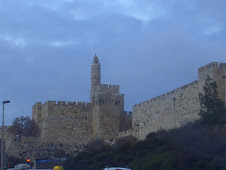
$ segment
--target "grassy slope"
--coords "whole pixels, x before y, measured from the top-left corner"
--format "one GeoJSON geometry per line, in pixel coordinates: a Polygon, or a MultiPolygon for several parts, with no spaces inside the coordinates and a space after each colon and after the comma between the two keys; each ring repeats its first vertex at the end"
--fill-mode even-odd
{"type": "Polygon", "coordinates": [[[211,128],[204,128],[196,124],[192,124],[185,127],[167,132],[163,131],[149,134],[146,140],[134,143],[127,143],[112,149],[112,146],[106,146],[98,150],[80,153],[77,157],[69,159],[64,166],[66,170],[70,170],[74,169],[78,170],[83,169],[89,170],[90,169],[95,169],[100,170],[107,166],[114,166],[129,167],[133,170],[168,169],[226,169],[226,136],[219,130],[211,128]]]}

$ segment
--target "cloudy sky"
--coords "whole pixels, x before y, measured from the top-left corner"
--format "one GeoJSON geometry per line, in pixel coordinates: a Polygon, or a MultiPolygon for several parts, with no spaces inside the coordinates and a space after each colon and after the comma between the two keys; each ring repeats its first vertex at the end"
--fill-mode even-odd
{"type": "Polygon", "coordinates": [[[45,102],[49,100],[66,101],[79,101],[89,102],[90,81],[91,73],[90,68],[95,52],[101,61],[102,71],[102,84],[120,84],[120,92],[125,94],[125,110],[132,110],[133,105],[147,100],[196,80],[198,68],[211,62],[226,62],[226,0],[220,0],[116,0],[0,0],[0,101],[11,100],[10,104],[5,105],[5,121],[7,125],[11,124],[13,118],[20,116],[32,116],[32,106],[37,102],[45,102]]]}

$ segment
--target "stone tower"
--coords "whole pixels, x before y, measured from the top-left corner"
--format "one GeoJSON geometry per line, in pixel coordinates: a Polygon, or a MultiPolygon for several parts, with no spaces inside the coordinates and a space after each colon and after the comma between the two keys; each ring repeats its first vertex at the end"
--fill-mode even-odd
{"type": "Polygon", "coordinates": [[[97,58],[96,54],[93,60],[93,62],[91,66],[91,84],[90,99],[93,104],[94,102],[95,95],[97,88],[97,87],[101,82],[101,65],[100,65],[98,57],[97,58]]]}
{"type": "Polygon", "coordinates": [[[120,128],[120,122],[119,120],[121,115],[123,115],[124,111],[124,95],[119,93],[119,86],[117,85],[113,85],[101,84],[101,75],[100,64],[97,56],[95,54],[91,68],[91,94],[90,92],[91,103],[94,103],[93,114],[93,133],[94,137],[98,137],[106,139],[113,139],[118,136],[120,128]]]}

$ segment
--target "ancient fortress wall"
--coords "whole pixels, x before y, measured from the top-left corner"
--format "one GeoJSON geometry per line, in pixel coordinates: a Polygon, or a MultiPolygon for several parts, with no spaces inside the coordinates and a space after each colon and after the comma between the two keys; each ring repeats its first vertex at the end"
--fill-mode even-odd
{"type": "Polygon", "coordinates": [[[199,93],[201,93],[206,79],[208,74],[217,83],[218,87],[219,97],[223,100],[225,100],[225,93],[226,95],[225,86],[225,80],[221,78],[226,72],[226,63],[219,64],[214,62],[198,69],[199,76],[199,80],[191,83],[167,93],[157,97],[133,106],[132,129],[124,132],[120,133],[120,136],[132,135],[138,137],[138,139],[144,139],[151,132],[156,132],[160,130],[167,130],[172,129],[176,127],[180,127],[199,118],[198,114],[200,110],[199,97],[199,93]],[[173,100],[175,97],[175,101],[173,100]]]}
{"type": "Polygon", "coordinates": [[[59,101],[57,104],[56,101],[49,101],[43,104],[38,103],[33,106],[33,117],[40,126],[41,130],[41,138],[44,140],[54,140],[54,141],[58,140],[61,142],[67,142],[71,141],[72,142],[77,138],[92,138],[92,132],[93,104],[89,103],[77,102],[79,103],[73,102],[67,102],[69,103],[59,101]]]}
{"type": "Polygon", "coordinates": [[[198,87],[198,82],[196,81],[192,83],[167,93],[160,96],[134,106],[133,109],[133,128],[138,130],[137,134],[139,139],[144,139],[149,132],[154,132],[158,131],[162,129],[167,130],[185,125],[187,123],[196,120],[198,117],[199,108],[198,87]],[[175,98],[175,108],[174,105],[174,96],[175,98]]]}

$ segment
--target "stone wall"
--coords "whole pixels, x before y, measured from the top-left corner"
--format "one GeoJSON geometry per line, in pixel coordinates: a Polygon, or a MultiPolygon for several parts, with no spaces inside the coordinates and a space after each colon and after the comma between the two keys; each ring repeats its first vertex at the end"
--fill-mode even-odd
{"type": "Polygon", "coordinates": [[[137,134],[139,139],[144,139],[149,132],[154,132],[158,131],[162,129],[167,130],[185,125],[187,123],[195,120],[199,118],[198,114],[200,106],[199,107],[198,86],[198,82],[196,81],[192,83],[157,97],[147,101],[134,106],[133,109],[133,128],[138,130],[137,134]],[[174,108],[174,97],[176,99],[174,108]]]}
{"type": "Polygon", "coordinates": [[[128,130],[132,128],[132,112],[128,112],[124,111],[121,115],[120,113],[119,119],[119,123],[120,125],[119,130],[120,132],[128,130]]]}
{"type": "Polygon", "coordinates": [[[144,139],[148,134],[152,132],[156,132],[160,130],[167,130],[182,126],[189,122],[192,122],[200,118],[198,114],[200,110],[199,97],[199,93],[202,93],[206,78],[209,76],[216,82],[218,87],[219,97],[225,102],[226,87],[225,89],[225,79],[222,79],[222,76],[226,75],[226,63],[219,64],[214,62],[198,69],[198,81],[195,81],[182,87],[157,97],[133,106],[132,126],[133,128],[131,130],[120,133],[120,136],[130,135],[131,134],[135,136],[139,139],[144,139]],[[173,100],[175,97],[175,101],[173,100]]]}
{"type": "Polygon", "coordinates": [[[29,158],[34,160],[35,159],[51,159],[65,157],[71,155],[76,155],[84,149],[83,146],[87,144],[87,141],[85,142],[81,140],[77,141],[76,140],[76,144],[64,143],[53,143],[49,141],[44,142],[40,139],[42,138],[32,137],[20,137],[19,140],[16,140],[15,137],[12,137],[6,141],[6,152],[8,156],[13,156],[19,158],[21,158],[25,160],[29,158]]]}
{"type": "Polygon", "coordinates": [[[41,139],[44,140],[52,141],[67,142],[65,143],[71,142],[75,139],[91,138],[93,133],[92,132],[93,104],[89,103],[85,103],[79,102],[76,105],[76,102],[60,102],[56,103],[55,101],[48,101],[42,105],[38,102],[33,108],[33,117],[41,128],[41,139]]]}

